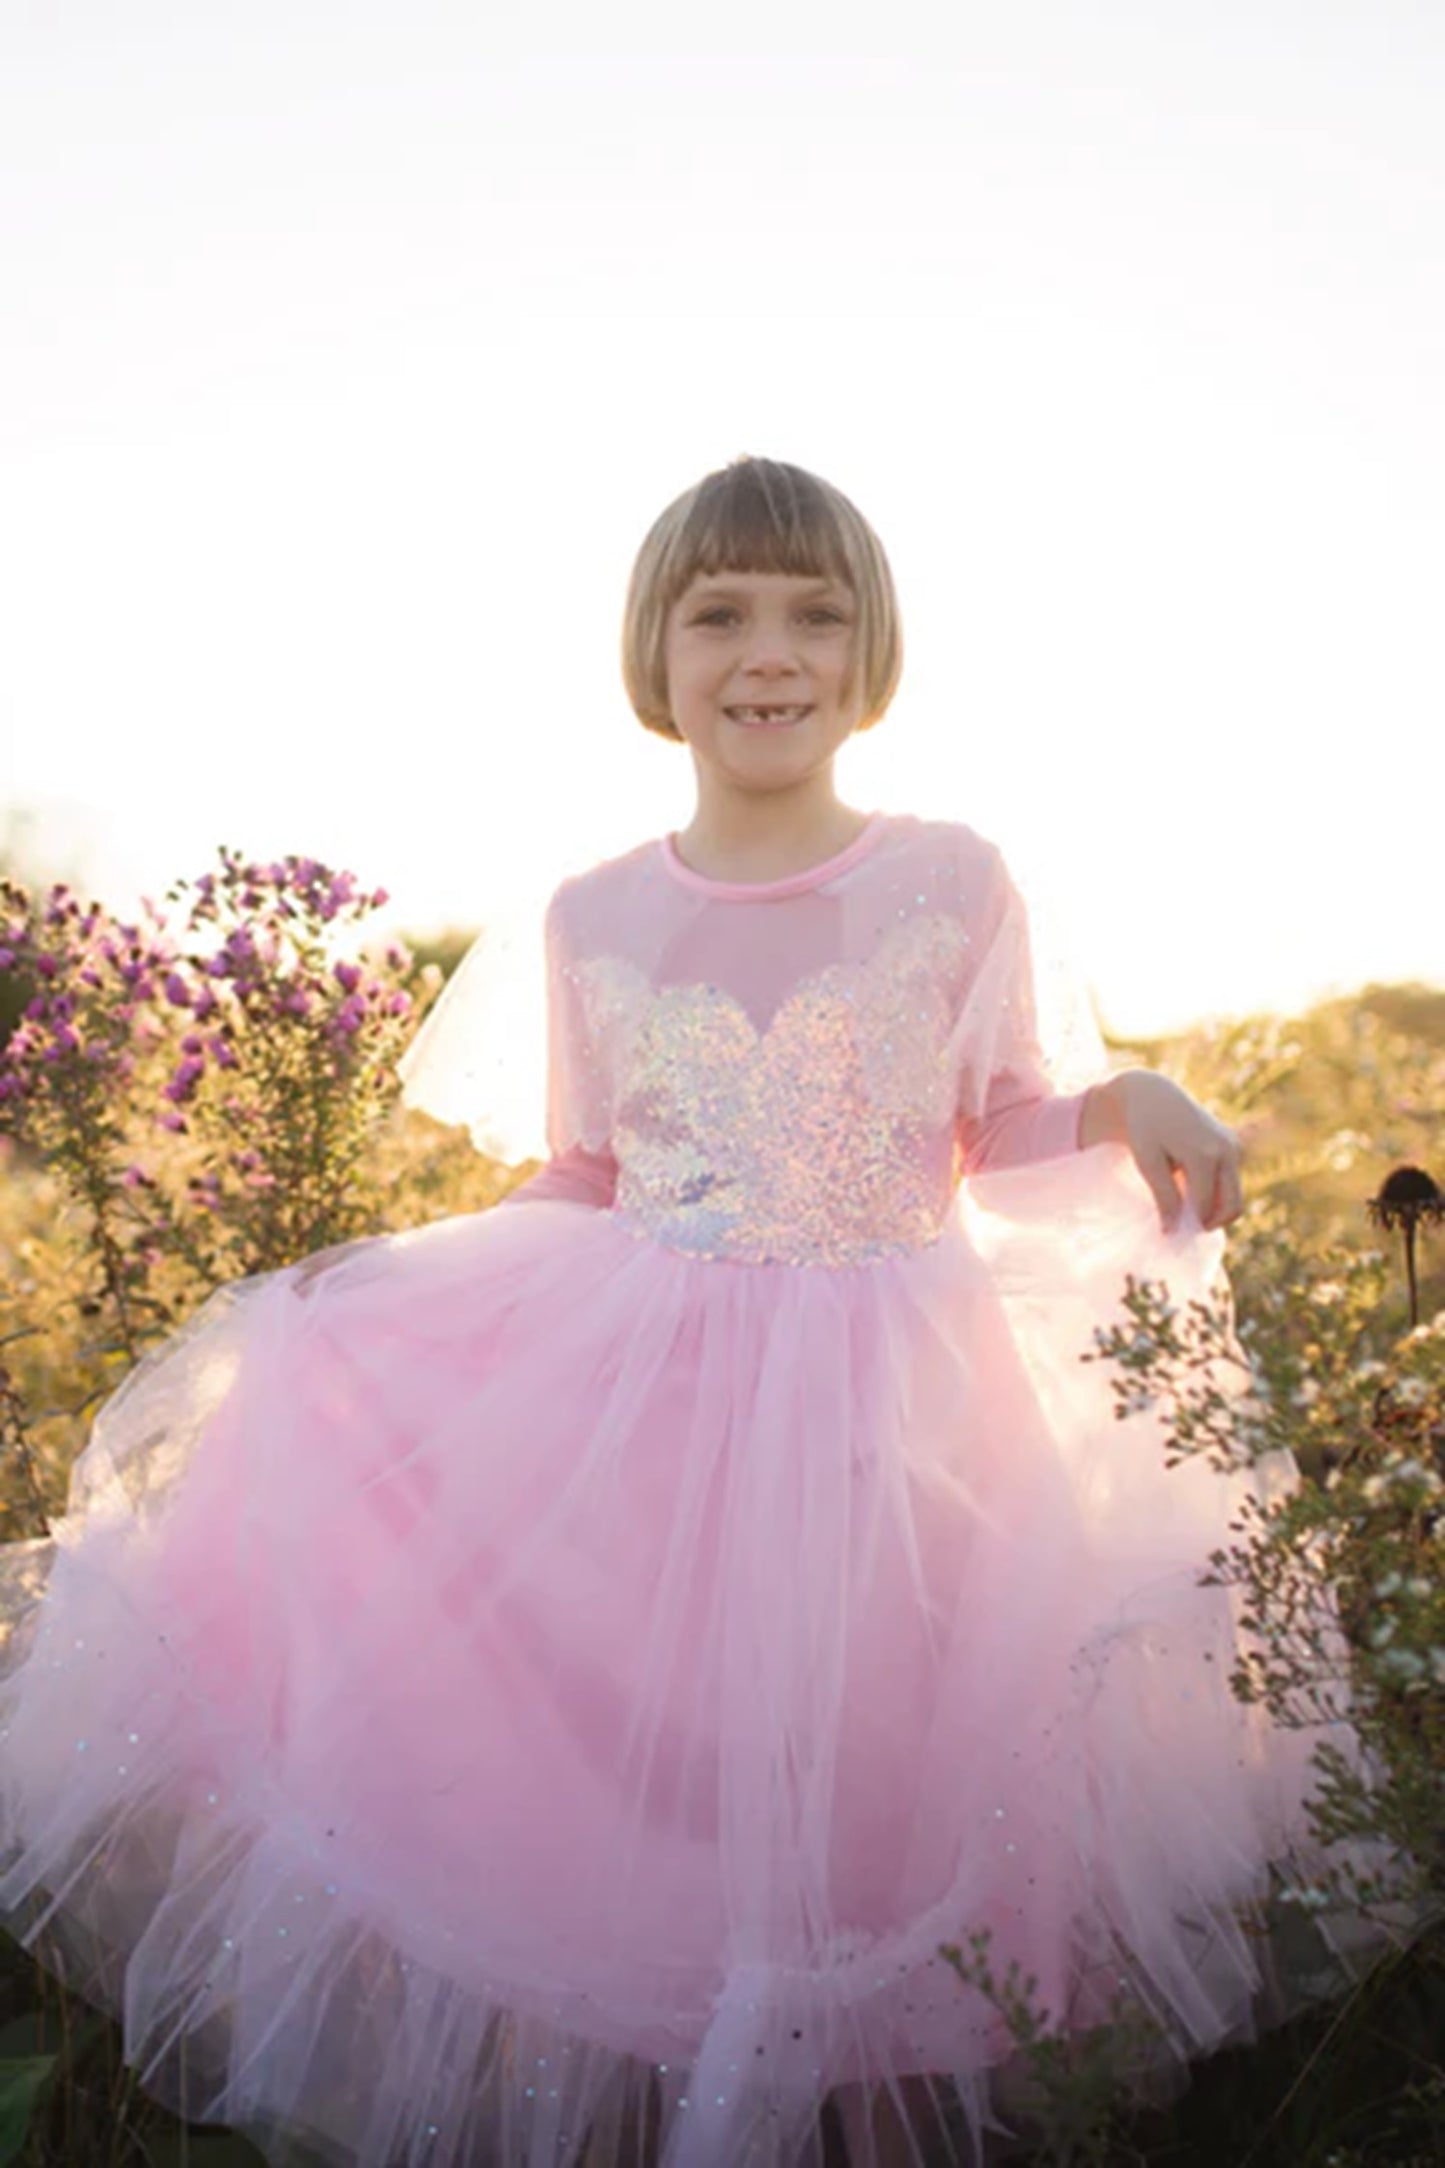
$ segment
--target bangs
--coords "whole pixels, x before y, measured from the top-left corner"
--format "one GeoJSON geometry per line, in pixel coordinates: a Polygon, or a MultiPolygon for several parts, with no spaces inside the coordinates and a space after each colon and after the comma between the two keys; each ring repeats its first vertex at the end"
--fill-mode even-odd
{"type": "Polygon", "coordinates": [[[797,577],[829,577],[851,587],[858,584],[834,505],[812,475],[772,462],[756,460],[734,465],[709,478],[698,491],[692,509],[676,535],[665,582],[675,600],[697,577],[726,571],[766,573],[797,577]]]}

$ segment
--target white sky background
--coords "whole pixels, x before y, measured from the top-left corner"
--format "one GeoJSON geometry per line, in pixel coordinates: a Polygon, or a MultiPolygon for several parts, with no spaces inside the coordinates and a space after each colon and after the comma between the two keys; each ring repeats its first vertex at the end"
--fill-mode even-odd
{"type": "Polygon", "coordinates": [[[616,631],[630,558],[655,512],[705,470],[746,449],[809,464],[853,494],[888,544],[904,601],[909,663],[893,713],[839,765],[850,801],[967,819],[1050,879],[1110,1026],[1145,1032],[1396,977],[1445,981],[1440,837],[1445,490],[1445,11],[1432,0],[1110,0],[731,6],[204,0],[0,1],[0,808],[34,812],[33,846],[119,902],[205,868],[217,843],[318,855],[390,888],[399,924],[478,923],[690,814],[689,759],[633,722],[616,675],[616,631]]]}

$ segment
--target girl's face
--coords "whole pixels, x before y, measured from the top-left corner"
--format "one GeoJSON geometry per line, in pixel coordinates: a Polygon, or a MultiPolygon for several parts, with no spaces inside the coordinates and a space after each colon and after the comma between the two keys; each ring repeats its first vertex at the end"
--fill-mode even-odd
{"type": "Polygon", "coordinates": [[[697,577],[668,615],[664,648],[671,715],[696,760],[735,785],[754,788],[796,784],[828,764],[861,719],[861,694],[850,686],[857,646],[855,601],[850,588],[826,577],[727,571],[697,577]]]}

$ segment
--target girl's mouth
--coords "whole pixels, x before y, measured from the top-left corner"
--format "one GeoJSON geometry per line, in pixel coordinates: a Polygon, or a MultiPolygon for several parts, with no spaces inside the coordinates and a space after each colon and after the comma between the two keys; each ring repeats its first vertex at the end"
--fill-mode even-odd
{"type": "Polygon", "coordinates": [[[759,704],[726,708],[724,712],[730,720],[744,728],[760,729],[788,727],[803,720],[812,712],[810,704],[759,704]]]}

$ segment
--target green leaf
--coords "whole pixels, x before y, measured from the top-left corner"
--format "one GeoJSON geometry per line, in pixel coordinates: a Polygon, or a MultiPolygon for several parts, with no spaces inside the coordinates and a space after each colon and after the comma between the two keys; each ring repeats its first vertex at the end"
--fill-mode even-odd
{"type": "Polygon", "coordinates": [[[0,2064],[33,2057],[50,2052],[46,2039],[47,2028],[42,2012],[32,2009],[17,2015],[0,2028],[0,2064]]]}
{"type": "Polygon", "coordinates": [[[52,2054],[0,2061],[0,2168],[16,2160],[26,2143],[33,2110],[57,2060],[52,2054]]]}

